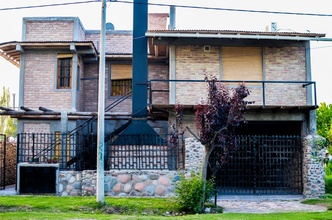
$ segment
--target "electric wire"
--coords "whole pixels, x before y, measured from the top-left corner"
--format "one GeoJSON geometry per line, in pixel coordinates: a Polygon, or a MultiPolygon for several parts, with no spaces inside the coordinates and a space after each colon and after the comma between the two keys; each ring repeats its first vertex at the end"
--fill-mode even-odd
{"type": "MultiPolygon", "coordinates": [[[[146,4],[152,6],[157,6],[168,7],[172,6],[180,8],[199,9],[209,10],[237,12],[252,13],[276,14],[287,15],[311,16],[328,17],[332,17],[332,14],[318,13],[295,12],[283,11],[273,11],[263,10],[241,9],[230,8],[210,7],[201,6],[185,5],[167,4],[159,3],[135,3],[131,1],[121,0],[111,0],[110,2],[114,3],[135,4],[146,4]]],[[[0,11],[16,10],[21,9],[27,9],[36,8],[49,7],[60,6],[73,5],[80,4],[93,3],[100,2],[100,0],[90,0],[86,1],[80,1],[63,3],[59,3],[40,5],[20,6],[16,7],[0,8],[0,11]]]]}

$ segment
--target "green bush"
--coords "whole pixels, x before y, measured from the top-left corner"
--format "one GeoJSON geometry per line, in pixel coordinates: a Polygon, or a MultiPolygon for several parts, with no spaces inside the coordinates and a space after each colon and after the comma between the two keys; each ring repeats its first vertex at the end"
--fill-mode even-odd
{"type": "Polygon", "coordinates": [[[325,172],[326,176],[332,176],[332,161],[328,161],[325,167],[325,172]]]}
{"type": "MultiPolygon", "coordinates": [[[[201,175],[196,173],[191,173],[190,178],[187,178],[183,175],[180,176],[180,179],[175,190],[176,196],[176,201],[178,205],[180,210],[190,213],[201,213],[203,207],[201,207],[202,203],[203,193],[203,181],[201,175]]],[[[206,191],[204,203],[210,200],[213,195],[214,189],[214,181],[215,180],[211,179],[206,181],[206,191]]]]}
{"type": "Polygon", "coordinates": [[[332,175],[326,175],[325,178],[325,189],[326,193],[332,193],[332,175]]]}

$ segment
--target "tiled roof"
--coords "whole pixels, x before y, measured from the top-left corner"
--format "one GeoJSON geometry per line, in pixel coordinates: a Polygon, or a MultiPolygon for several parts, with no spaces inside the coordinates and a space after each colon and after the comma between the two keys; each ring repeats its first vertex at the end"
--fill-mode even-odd
{"type": "Polygon", "coordinates": [[[308,33],[294,32],[281,32],[277,31],[277,32],[256,31],[235,30],[205,30],[199,29],[197,30],[191,29],[187,30],[148,30],[147,33],[169,33],[198,34],[207,34],[236,35],[251,35],[272,36],[287,36],[308,37],[325,37],[325,34],[321,33],[314,33],[306,32],[308,33]]]}

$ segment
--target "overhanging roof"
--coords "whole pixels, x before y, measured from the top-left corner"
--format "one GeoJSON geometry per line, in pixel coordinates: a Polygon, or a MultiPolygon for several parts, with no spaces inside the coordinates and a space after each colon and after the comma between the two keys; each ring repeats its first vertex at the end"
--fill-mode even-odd
{"type": "Polygon", "coordinates": [[[0,43],[0,54],[2,57],[18,67],[20,66],[20,56],[25,50],[30,49],[62,49],[69,50],[76,53],[89,55],[94,57],[98,55],[97,50],[93,42],[91,41],[25,41],[23,42],[14,41],[10,42],[0,43]]]}
{"type": "Polygon", "coordinates": [[[325,38],[326,35],[321,33],[310,33],[288,32],[268,32],[254,31],[250,31],[220,30],[148,30],[146,34],[147,37],[161,38],[165,37],[170,38],[212,38],[216,39],[220,38],[237,39],[254,39],[258,40],[262,39],[271,40],[285,40],[306,41],[314,40],[321,41],[332,41],[332,38],[325,38]]]}

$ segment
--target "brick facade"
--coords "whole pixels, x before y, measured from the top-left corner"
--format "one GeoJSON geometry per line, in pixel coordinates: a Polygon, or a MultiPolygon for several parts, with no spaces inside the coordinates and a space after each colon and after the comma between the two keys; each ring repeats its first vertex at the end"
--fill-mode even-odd
{"type": "Polygon", "coordinates": [[[26,56],[24,74],[24,101],[23,105],[32,109],[38,109],[40,106],[60,111],[63,110],[70,110],[71,106],[71,90],[55,90],[56,81],[55,77],[56,73],[55,67],[56,69],[57,56],[56,52],[47,51],[39,52],[26,52],[26,56]]]}
{"type": "Polygon", "coordinates": [[[69,41],[73,40],[74,34],[74,20],[68,20],[46,19],[46,18],[42,20],[40,19],[35,20],[31,19],[26,21],[26,27],[25,40],[28,41],[52,41],[56,40],[61,41],[69,41]]]}
{"type": "MultiPolygon", "coordinates": [[[[211,46],[209,52],[204,52],[203,46],[176,46],[176,80],[204,80],[205,74],[215,76],[220,79],[222,72],[222,63],[221,48],[218,46],[211,46]]],[[[305,47],[280,47],[276,48],[270,47],[264,47],[263,66],[263,77],[265,80],[284,81],[306,81],[306,68],[305,47]]],[[[307,92],[305,87],[302,87],[302,84],[271,84],[265,84],[266,92],[266,104],[271,105],[307,105],[307,92]]],[[[195,105],[202,99],[206,99],[206,84],[197,82],[178,82],[176,85],[176,102],[186,105],[187,104],[195,105]]],[[[258,105],[262,104],[262,84],[247,84],[252,93],[247,100],[253,101],[258,105]]]]}
{"type": "Polygon", "coordinates": [[[37,123],[29,122],[25,122],[23,125],[23,132],[26,133],[50,133],[51,130],[50,123],[45,123],[35,122],[37,123]]]}

